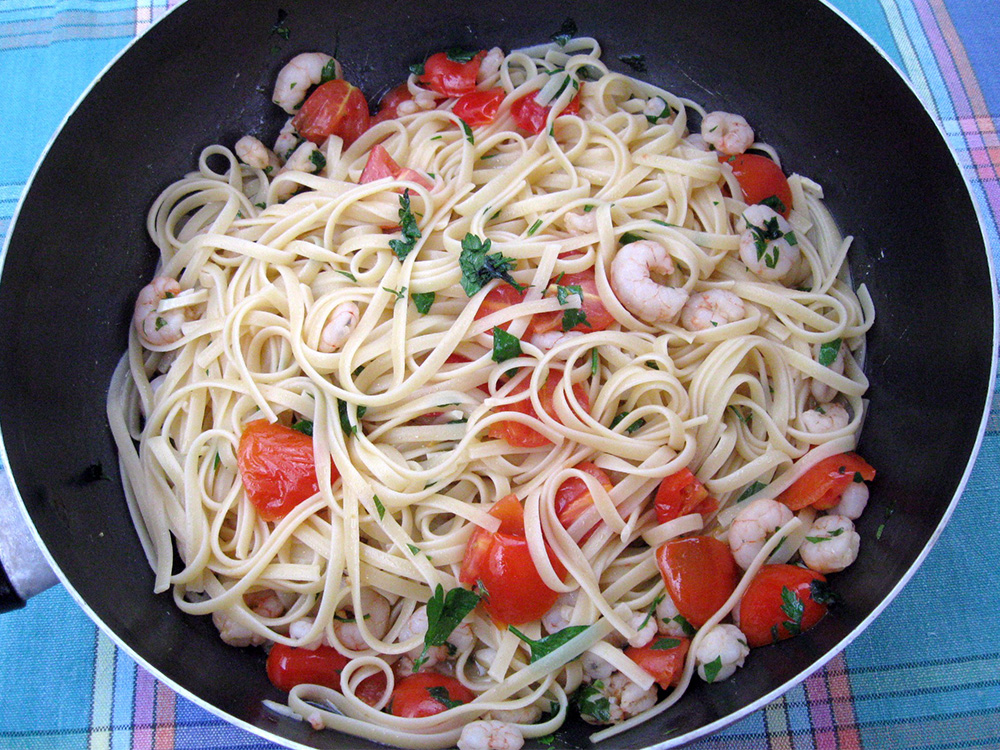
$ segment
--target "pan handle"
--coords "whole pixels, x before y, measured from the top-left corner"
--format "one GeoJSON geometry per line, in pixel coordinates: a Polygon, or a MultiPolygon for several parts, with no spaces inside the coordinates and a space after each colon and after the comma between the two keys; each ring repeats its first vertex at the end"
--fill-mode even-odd
{"type": "Polygon", "coordinates": [[[0,463],[0,613],[23,607],[27,599],[59,582],[37,545],[26,519],[6,468],[0,463]]]}

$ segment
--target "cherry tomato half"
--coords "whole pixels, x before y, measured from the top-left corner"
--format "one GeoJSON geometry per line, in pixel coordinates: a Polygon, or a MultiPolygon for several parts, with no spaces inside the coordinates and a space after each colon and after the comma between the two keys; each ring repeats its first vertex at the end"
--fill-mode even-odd
{"type": "Polygon", "coordinates": [[[434,672],[422,672],[402,678],[395,683],[390,705],[390,713],[395,716],[407,718],[418,718],[436,715],[452,707],[456,703],[470,703],[476,695],[455,678],[434,672]]]}
{"type": "Polygon", "coordinates": [[[729,163],[740,185],[744,201],[748,204],[756,204],[767,201],[775,211],[788,218],[792,205],[792,193],[787,179],[781,169],[773,160],[761,155],[744,153],[733,155],[719,154],[719,160],[729,163]],[[780,205],[774,204],[772,198],[776,198],[780,205]]]}
{"type": "Polygon", "coordinates": [[[826,583],[826,579],[822,574],[793,565],[784,564],[764,565],[750,583],[740,602],[739,609],[740,630],[746,635],[749,646],[758,647],[789,638],[814,626],[827,613],[827,605],[816,600],[816,582],[826,583]]]}
{"type": "MultiPolygon", "coordinates": [[[[511,421],[500,421],[491,425],[488,431],[488,437],[505,440],[509,445],[516,447],[537,447],[552,443],[547,437],[530,427],[519,422],[511,421]]],[[[554,405],[554,396],[557,384],[562,377],[562,371],[550,370],[544,383],[538,392],[538,397],[544,412],[558,421],[554,405]]],[[[500,412],[516,412],[539,418],[528,395],[524,399],[496,408],[500,412]]],[[[589,399],[585,390],[580,384],[574,384],[572,388],[578,402],[583,406],[584,410],[589,411],[589,399]]],[[[530,385],[530,379],[526,378],[512,389],[512,394],[525,393],[530,385]]]]}
{"type": "MultiPolygon", "coordinates": [[[[557,292],[559,286],[569,291],[570,298],[575,303],[576,291],[571,287],[578,287],[582,293],[582,310],[585,316],[585,322],[581,322],[568,329],[569,331],[590,332],[605,330],[614,322],[614,318],[601,301],[593,268],[573,274],[564,274],[549,284],[549,294],[557,292]]],[[[555,330],[562,330],[564,318],[564,309],[547,313],[538,314],[532,318],[532,333],[542,333],[555,330]]]]}
{"type": "Polygon", "coordinates": [[[738,569],[728,545],[712,537],[698,536],[671,540],[657,549],[657,562],[668,593],[682,616],[696,628],[701,627],[726,601],[735,589],[739,580],[738,569]]]}
{"type": "Polygon", "coordinates": [[[486,51],[481,51],[467,62],[459,62],[449,59],[448,53],[440,52],[429,57],[424,64],[424,71],[418,81],[435,91],[446,96],[460,96],[474,90],[482,59],[486,56],[486,51]]]}
{"type": "Polygon", "coordinates": [[[689,469],[685,468],[680,471],[663,479],[655,497],[654,506],[658,522],[665,523],[681,516],[696,512],[706,515],[717,510],[718,501],[709,496],[707,488],[689,469]]]}
{"type": "MultiPolygon", "coordinates": [[[[480,583],[486,590],[483,606],[497,625],[517,625],[540,619],[554,604],[559,595],[544,584],[531,557],[525,535],[522,505],[514,495],[507,495],[490,510],[491,515],[501,520],[501,527],[494,534],[478,527],[470,537],[460,571],[460,583],[473,587],[480,583]]],[[[561,579],[567,572],[551,551],[547,550],[554,570],[561,579]]]]}
{"type": "Polygon", "coordinates": [[[649,644],[643,647],[630,647],[625,650],[625,655],[631,659],[641,668],[652,676],[662,689],[666,689],[678,683],[682,674],[685,660],[690,644],[690,639],[686,638],[662,637],[657,637],[649,644]]]}
{"type": "Polygon", "coordinates": [[[452,112],[471,126],[479,126],[491,123],[495,118],[499,107],[506,95],[504,89],[499,87],[485,91],[472,91],[461,96],[456,103],[452,112]]]}
{"type": "Polygon", "coordinates": [[[808,470],[788,488],[778,496],[777,500],[795,511],[811,505],[818,510],[826,510],[836,505],[844,490],[859,477],[865,481],[871,481],[875,476],[876,470],[855,453],[845,453],[829,457],[820,461],[808,470]]]}
{"type": "MultiPolygon", "coordinates": [[[[319,491],[312,438],[296,430],[264,420],[255,420],[245,427],[239,443],[237,461],[242,481],[248,498],[265,521],[272,521],[284,517],[296,506],[319,491]]],[[[331,483],[340,476],[336,466],[331,463],[331,483]]]]}
{"type": "MultiPolygon", "coordinates": [[[[560,522],[564,528],[568,529],[584,511],[593,505],[593,498],[584,481],[575,477],[570,477],[561,484],[556,491],[554,501],[554,506],[560,522]]],[[[609,492],[613,489],[613,484],[607,474],[601,469],[591,462],[582,462],[574,468],[592,476],[609,492]]],[[[586,534],[581,541],[586,538],[586,534]]]]}
{"type": "Polygon", "coordinates": [[[400,172],[401,168],[382,145],[376,145],[371,150],[367,161],[359,180],[360,184],[364,184],[388,177],[394,177],[400,172]]]}
{"type": "Polygon", "coordinates": [[[311,93],[293,119],[292,123],[297,132],[313,143],[320,145],[331,135],[338,135],[343,139],[345,146],[349,146],[368,129],[370,122],[368,104],[361,90],[340,78],[322,84],[311,93]]]}
{"type": "MultiPolygon", "coordinates": [[[[537,92],[530,93],[514,101],[511,107],[511,112],[517,126],[531,134],[539,134],[545,127],[551,107],[539,104],[536,99],[537,92]]],[[[558,116],[578,114],[580,109],[580,94],[578,93],[561,112],[558,116]]]]}

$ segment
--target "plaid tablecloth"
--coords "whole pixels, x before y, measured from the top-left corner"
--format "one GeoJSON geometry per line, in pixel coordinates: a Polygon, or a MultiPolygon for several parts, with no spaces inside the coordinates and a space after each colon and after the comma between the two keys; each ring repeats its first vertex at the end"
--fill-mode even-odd
{"type": "MultiPolygon", "coordinates": [[[[1000,749],[1000,414],[995,401],[980,456],[952,521],[919,571],[897,599],[846,651],[787,695],[727,729],[692,746],[698,750],[959,749],[1000,749]]],[[[172,692],[139,667],[90,622],[59,585],[31,601],[26,609],[0,618],[0,748],[163,748],[270,748],[276,746],[228,724],[172,692]]],[[[1000,142],[997,137],[1000,97],[1000,0],[834,0],[834,4],[869,34],[903,70],[952,143],[980,205],[994,258],[1000,258],[997,224],[1000,219],[1000,142]]],[[[0,239],[6,234],[17,200],[44,145],[78,95],[113,56],[179,0],[0,0],[0,239]]]]}

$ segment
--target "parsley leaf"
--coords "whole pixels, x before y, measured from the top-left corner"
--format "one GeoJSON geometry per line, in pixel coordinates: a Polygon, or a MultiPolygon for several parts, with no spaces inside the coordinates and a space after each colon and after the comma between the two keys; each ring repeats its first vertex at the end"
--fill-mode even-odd
{"type": "Polygon", "coordinates": [[[777,213],[782,214],[786,213],[787,208],[781,199],[776,195],[771,195],[758,202],[761,204],[767,206],[777,213]]]}
{"type": "Polygon", "coordinates": [[[659,594],[651,604],[647,612],[646,618],[643,621],[639,627],[639,631],[643,629],[649,621],[654,616],[656,608],[665,598],[665,594],[659,594]]]}
{"type": "Polygon", "coordinates": [[[693,625],[682,615],[679,614],[671,618],[664,618],[664,623],[675,622],[679,626],[684,634],[688,637],[693,637],[697,632],[693,625]]]}
{"type": "Polygon", "coordinates": [[[578,32],[578,26],[572,18],[567,17],[563,22],[558,32],[551,35],[550,40],[556,43],[560,46],[565,46],[578,32]]]}
{"type": "Polygon", "coordinates": [[[661,637],[656,639],[651,646],[651,650],[670,650],[681,645],[682,641],[676,638],[661,637]]]}
{"type": "Polygon", "coordinates": [[[332,269],[337,273],[343,275],[351,281],[357,283],[357,277],[352,273],[348,271],[337,269],[332,269]]]}
{"type": "Polygon", "coordinates": [[[529,645],[531,654],[530,663],[537,661],[565,644],[581,633],[587,630],[589,626],[572,626],[564,628],[538,640],[534,640],[528,637],[516,628],[508,625],[509,630],[520,639],[529,645]]]}
{"type": "Polygon", "coordinates": [[[458,47],[454,47],[446,50],[446,58],[453,62],[464,63],[468,63],[478,54],[478,50],[466,50],[458,47]]]}
{"type": "Polygon", "coordinates": [[[591,350],[591,375],[594,376],[598,375],[600,364],[598,351],[596,347],[591,350]]]}
{"type": "Polygon", "coordinates": [[[804,602],[800,599],[796,593],[783,585],[781,592],[782,604],[781,611],[789,619],[782,623],[786,631],[793,636],[799,634],[802,629],[802,619],[804,612],[804,602]]]}
{"type": "Polygon", "coordinates": [[[276,35],[287,41],[290,36],[290,29],[286,24],[286,20],[288,16],[288,12],[279,8],[277,15],[277,20],[270,30],[271,35],[276,35]]]}
{"type": "Polygon", "coordinates": [[[409,69],[410,73],[419,76],[423,76],[425,71],[425,65],[424,62],[410,64],[409,69]]]}
{"type": "Polygon", "coordinates": [[[760,481],[756,481],[747,487],[741,494],[737,500],[738,503],[756,494],[768,486],[760,481]]]}
{"type": "Polygon", "coordinates": [[[401,289],[397,290],[386,287],[382,287],[383,290],[395,295],[396,300],[400,300],[405,296],[407,287],[403,286],[401,289]]]}
{"type": "Polygon", "coordinates": [[[535,739],[540,744],[547,746],[554,744],[556,738],[554,734],[549,734],[535,739]]]}
{"type": "Polygon", "coordinates": [[[619,60],[627,65],[636,72],[643,73],[647,71],[644,54],[620,55],[619,60]]]}
{"type": "Polygon", "coordinates": [[[823,343],[820,348],[817,361],[821,365],[827,367],[831,366],[835,361],[841,347],[842,339],[838,338],[829,342],[823,343]]]}
{"type": "Polygon", "coordinates": [[[521,343],[518,338],[499,327],[494,327],[492,332],[493,334],[493,348],[492,357],[493,361],[499,363],[518,356],[522,353],[521,343]]]}
{"type": "Polygon", "coordinates": [[[429,292],[411,293],[411,296],[419,313],[423,314],[427,314],[434,301],[436,296],[435,292],[431,291],[429,292]]]}
{"type": "Polygon", "coordinates": [[[584,715],[591,717],[600,723],[611,723],[609,699],[601,693],[600,688],[604,686],[601,680],[596,682],[582,686],[576,694],[576,701],[579,712],[584,715]]]}
{"type": "Polygon", "coordinates": [[[469,232],[461,242],[462,250],[459,260],[462,276],[461,283],[464,290],[470,298],[478,292],[492,279],[501,279],[521,292],[528,288],[515,281],[509,272],[516,264],[516,260],[503,256],[500,252],[490,254],[491,239],[482,240],[469,232]]]}
{"type": "Polygon", "coordinates": [[[332,57],[324,66],[321,72],[320,84],[324,83],[337,79],[337,61],[332,57]]]}
{"type": "Polygon", "coordinates": [[[459,120],[467,141],[471,144],[475,143],[473,132],[470,126],[465,120],[460,118],[459,120]]]}
{"type": "Polygon", "coordinates": [[[589,329],[593,326],[588,322],[586,314],[583,309],[577,308],[571,308],[564,311],[562,321],[562,331],[569,331],[579,325],[586,325],[589,329]]]}
{"type": "Polygon", "coordinates": [[[828,536],[814,537],[805,536],[805,540],[814,543],[818,543],[832,539],[844,533],[845,530],[843,527],[837,528],[829,532],[828,536]]]}
{"type": "Polygon", "coordinates": [[[708,683],[714,682],[722,668],[721,655],[704,665],[704,672],[706,680],[708,683]]]}
{"type": "Polygon", "coordinates": [[[455,588],[445,593],[442,585],[438,584],[433,595],[427,604],[428,629],[425,634],[424,647],[419,658],[414,661],[413,672],[417,672],[426,660],[426,653],[429,648],[445,645],[449,636],[461,622],[477,605],[481,598],[477,593],[460,587],[455,588]]]}
{"type": "Polygon", "coordinates": [[[400,208],[398,212],[403,240],[390,240],[389,244],[399,260],[403,261],[414,248],[417,241],[421,236],[416,220],[411,210],[409,192],[407,187],[399,198],[400,208]]]}
{"type": "MultiPolygon", "coordinates": [[[[358,429],[358,424],[352,424],[350,418],[347,407],[347,403],[337,398],[339,420],[343,430],[347,435],[352,435],[357,433],[358,429]]],[[[357,408],[357,417],[359,424],[368,407],[359,405],[357,408]]]]}
{"type": "Polygon", "coordinates": [[[318,149],[312,151],[309,158],[311,163],[316,167],[316,172],[320,172],[326,167],[327,161],[322,152],[318,149]]]}
{"type": "Polygon", "coordinates": [[[311,437],[313,434],[313,422],[309,420],[301,419],[292,424],[292,429],[293,429],[311,437]]]}
{"type": "Polygon", "coordinates": [[[452,700],[446,687],[440,685],[433,687],[427,688],[428,694],[435,700],[445,706],[446,709],[451,709],[465,704],[461,701],[452,700]]]}
{"type": "Polygon", "coordinates": [[[412,555],[417,555],[421,553],[420,548],[412,544],[407,543],[406,547],[407,546],[412,555]]]}
{"type": "Polygon", "coordinates": [[[557,285],[557,298],[560,305],[565,305],[569,303],[569,297],[573,295],[578,296],[582,303],[584,294],[581,285],[571,285],[565,286],[561,285],[557,285]]]}
{"type": "Polygon", "coordinates": [[[162,317],[157,317],[155,320],[155,330],[158,331],[162,328],[167,325],[167,321],[162,317]]]}
{"type": "Polygon", "coordinates": [[[373,495],[373,500],[380,519],[384,519],[385,511],[386,510],[384,506],[377,495],[373,495]]]}
{"type": "Polygon", "coordinates": [[[822,581],[817,579],[810,582],[810,594],[812,599],[819,604],[834,605],[840,603],[841,598],[837,593],[833,591],[828,582],[822,581]]]}
{"type": "MultiPolygon", "coordinates": [[[[639,429],[646,424],[646,420],[643,418],[638,418],[627,427],[624,431],[627,434],[631,434],[639,429]]],[[[613,429],[627,417],[630,412],[628,411],[624,411],[615,416],[610,425],[610,429],[613,429]]]]}
{"type": "Polygon", "coordinates": [[[635,242],[645,240],[642,236],[632,232],[626,232],[620,236],[619,241],[621,245],[626,245],[635,242]]]}
{"type": "Polygon", "coordinates": [[[542,219],[538,219],[532,225],[527,232],[528,236],[532,236],[542,225],[542,219]]]}

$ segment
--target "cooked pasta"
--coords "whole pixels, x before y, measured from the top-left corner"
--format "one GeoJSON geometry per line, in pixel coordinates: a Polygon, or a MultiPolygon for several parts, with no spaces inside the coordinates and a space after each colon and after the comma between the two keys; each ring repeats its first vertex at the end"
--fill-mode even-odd
{"type": "MultiPolygon", "coordinates": [[[[148,231],[160,254],[156,280],[141,293],[128,348],[112,381],[107,407],[129,506],[160,592],[169,591],[187,614],[212,615],[225,641],[235,645],[334,650],[344,656],[331,685],[292,684],[284,714],[405,748],[476,747],[462,727],[480,719],[500,720],[520,738],[544,736],[561,727],[574,700],[587,720],[615,725],[594,736],[599,740],[668,708],[704,663],[695,658],[714,624],[726,620],[762,564],[792,561],[818,514],[816,504],[794,508],[743,552],[745,573],[691,640],[665,693],[632,649],[674,649],[670,590],[656,552],[673,539],[712,537],[738,550],[730,530],[750,503],[783,495],[813,464],[853,450],[864,414],[863,347],[874,309],[864,287],[852,290],[846,263],[848,246],[823,205],[821,187],[804,176],[788,177],[791,205],[747,206],[735,166],[698,104],[606,68],[594,39],[578,39],[482,58],[475,89],[496,93],[493,120],[472,127],[455,114],[456,97],[428,91],[424,72],[408,78],[408,105],[351,138],[332,135],[316,146],[284,129],[286,151],[272,152],[253,140],[204,148],[197,169],[165,189],[149,210],[148,231]],[[267,442],[272,423],[305,450],[306,490],[291,501],[286,473],[270,507],[255,501],[249,466],[280,463],[283,448],[267,442]],[[491,583],[478,555],[507,531],[522,541],[538,580],[491,583]],[[399,716],[399,688],[412,673],[459,682],[465,693],[444,690],[439,714],[399,716]],[[686,468],[708,501],[666,517],[653,495],[686,468]],[[512,584],[529,600],[536,589],[551,599],[528,620],[504,591],[512,584]],[[513,112],[529,96],[543,115],[538,134],[527,133],[513,112]]],[[[754,141],[749,149],[778,163],[773,149],[754,141]]]]}

